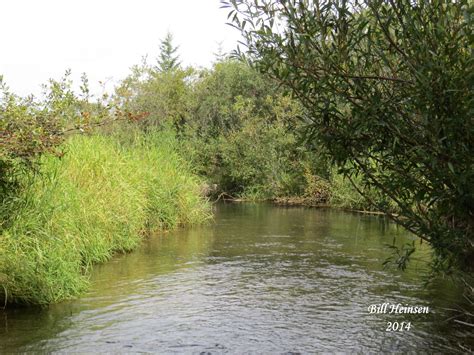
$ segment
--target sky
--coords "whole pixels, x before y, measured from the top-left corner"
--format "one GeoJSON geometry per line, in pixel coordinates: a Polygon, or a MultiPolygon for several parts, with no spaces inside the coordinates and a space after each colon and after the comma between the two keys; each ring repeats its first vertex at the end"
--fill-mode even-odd
{"type": "Polygon", "coordinates": [[[0,72],[12,92],[23,96],[41,93],[41,84],[46,83],[49,78],[60,79],[67,69],[71,69],[74,81],[78,83],[81,73],[85,72],[88,76],[92,91],[97,94],[101,92],[99,81],[104,82],[109,90],[129,73],[132,66],[141,63],[142,57],[147,56],[149,63],[153,63],[158,55],[160,42],[169,30],[174,35],[174,44],[179,46],[178,52],[184,65],[209,67],[214,59],[220,42],[225,53],[236,47],[240,35],[237,30],[225,24],[228,10],[220,8],[219,0],[3,0],[0,3],[0,31],[1,35],[0,72]]]}

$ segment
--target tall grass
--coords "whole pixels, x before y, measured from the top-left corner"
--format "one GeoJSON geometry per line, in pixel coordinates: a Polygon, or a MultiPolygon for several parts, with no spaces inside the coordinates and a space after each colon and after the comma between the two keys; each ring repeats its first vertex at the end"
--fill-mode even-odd
{"type": "Polygon", "coordinates": [[[145,232],[151,229],[172,229],[179,225],[201,223],[210,217],[209,205],[199,196],[200,182],[193,174],[189,166],[175,151],[176,143],[172,135],[165,133],[152,133],[145,135],[138,133],[130,133],[126,142],[119,143],[118,137],[102,136],[77,136],[70,139],[65,146],[66,153],[62,158],[47,156],[42,158],[39,174],[30,179],[25,178],[23,191],[19,194],[2,202],[2,210],[10,216],[4,219],[0,237],[0,295],[5,288],[9,301],[25,303],[46,304],[74,297],[86,289],[89,269],[95,263],[106,261],[115,253],[130,251],[137,246],[145,232]]]}

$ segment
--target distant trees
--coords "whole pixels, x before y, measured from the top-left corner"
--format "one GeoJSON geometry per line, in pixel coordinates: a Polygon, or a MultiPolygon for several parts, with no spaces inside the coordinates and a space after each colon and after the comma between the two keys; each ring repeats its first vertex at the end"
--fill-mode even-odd
{"type": "Polygon", "coordinates": [[[148,112],[148,118],[141,123],[144,129],[151,127],[171,127],[180,137],[187,157],[191,158],[196,170],[210,179],[212,183],[217,183],[220,189],[236,196],[244,196],[254,198],[265,198],[300,193],[304,188],[304,162],[300,159],[304,154],[297,148],[295,131],[291,133],[287,123],[294,120],[299,111],[300,104],[279,92],[274,82],[264,77],[244,63],[235,60],[223,59],[216,62],[211,69],[179,68],[166,72],[145,64],[135,69],[131,76],[122,82],[116,93],[117,98],[123,105],[124,109],[134,112],[148,112]]]}
{"type": "Polygon", "coordinates": [[[177,53],[178,47],[173,44],[173,36],[169,31],[164,38],[160,41],[160,51],[157,58],[157,65],[148,64],[145,57],[141,65],[132,67],[132,73],[126,78],[122,82],[120,86],[116,88],[116,99],[120,107],[131,112],[144,112],[148,114],[147,119],[143,120],[142,126],[147,127],[153,126],[158,127],[162,127],[165,125],[174,125],[179,131],[179,127],[183,125],[187,115],[186,111],[187,107],[186,104],[189,88],[189,80],[191,80],[194,70],[190,68],[182,69],[180,59],[177,53]]]}
{"type": "MultiPolygon", "coordinates": [[[[259,70],[275,78],[303,104],[306,110],[307,138],[325,148],[332,160],[348,178],[361,177],[364,185],[378,190],[399,208],[400,214],[390,216],[410,231],[431,244],[438,256],[436,266],[443,268],[458,267],[465,270],[474,270],[474,143],[473,104],[474,60],[472,55],[474,8],[469,0],[397,1],[368,0],[364,1],[324,0],[320,1],[228,0],[221,3],[230,9],[229,17],[246,39],[247,49],[242,55],[259,70]]],[[[412,251],[410,247],[398,261],[403,265],[412,251]]],[[[371,201],[380,210],[386,210],[386,205],[371,201]]]]}
{"type": "Polygon", "coordinates": [[[200,78],[193,84],[185,140],[195,158],[194,162],[200,173],[205,174],[224,191],[233,195],[256,199],[268,198],[301,193],[304,188],[304,153],[298,149],[296,132],[290,129],[288,123],[295,120],[300,111],[300,104],[278,91],[276,84],[244,63],[234,60],[224,60],[215,64],[212,69],[201,73],[200,78]]]}
{"type": "Polygon", "coordinates": [[[168,72],[179,68],[181,63],[177,54],[178,47],[173,46],[173,35],[169,31],[164,38],[160,42],[160,48],[159,46],[160,51],[159,55],[157,59],[157,70],[161,72],[168,72]]]}
{"type": "MultiPolygon", "coordinates": [[[[319,145],[303,146],[300,138],[302,125],[298,118],[303,115],[302,105],[283,91],[276,81],[260,73],[244,62],[229,58],[220,50],[211,69],[181,68],[165,71],[144,61],[138,66],[132,67],[132,72],[116,89],[115,101],[123,111],[146,114],[147,118],[139,123],[146,130],[173,128],[179,137],[186,156],[191,159],[196,171],[205,176],[210,182],[218,184],[220,190],[236,197],[251,199],[270,199],[282,197],[299,197],[298,201],[310,204],[319,203],[333,203],[339,207],[355,209],[368,209],[372,208],[359,197],[352,186],[329,166],[327,158],[323,156],[319,145]],[[338,191],[331,191],[337,186],[338,191]]],[[[360,186],[378,201],[387,201],[372,189],[360,186]]]]}

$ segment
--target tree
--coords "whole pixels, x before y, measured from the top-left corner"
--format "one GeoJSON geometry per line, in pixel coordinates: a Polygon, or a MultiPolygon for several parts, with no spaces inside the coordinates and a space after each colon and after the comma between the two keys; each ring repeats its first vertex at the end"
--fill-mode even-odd
{"type": "Polygon", "coordinates": [[[165,37],[160,43],[160,53],[157,59],[158,67],[157,65],[157,70],[161,72],[167,72],[172,71],[180,67],[180,62],[179,57],[176,53],[179,47],[175,47],[173,44],[173,38],[172,33],[168,32],[165,37]]]}
{"type": "Polygon", "coordinates": [[[230,108],[235,105],[240,96],[250,99],[255,103],[252,115],[255,116],[259,115],[262,111],[271,112],[272,108],[265,103],[266,96],[275,94],[275,85],[273,82],[266,80],[257,72],[244,63],[233,60],[226,60],[216,63],[210,71],[202,73],[202,78],[195,85],[195,94],[196,98],[193,110],[193,121],[197,123],[199,131],[206,136],[217,136],[224,132],[239,128],[243,120],[239,113],[233,112],[230,108]]]}
{"type": "Polygon", "coordinates": [[[214,58],[214,62],[216,63],[224,61],[228,58],[228,53],[225,52],[223,48],[223,42],[221,41],[217,43],[217,50],[214,54],[213,52],[214,58]]]}
{"type": "Polygon", "coordinates": [[[300,105],[289,97],[280,93],[274,82],[265,77],[244,63],[228,59],[214,63],[213,69],[202,71],[200,77],[194,84],[187,131],[186,142],[194,156],[193,162],[199,173],[206,175],[224,191],[235,196],[258,199],[280,196],[300,192],[304,183],[302,157],[302,152],[297,149],[296,135],[287,128],[287,123],[299,113],[300,105]]]}
{"type": "MultiPolygon", "coordinates": [[[[231,24],[242,32],[247,46],[246,52],[237,51],[258,69],[275,78],[298,98],[307,110],[307,138],[323,145],[332,160],[348,178],[361,177],[365,186],[376,188],[396,204],[400,211],[399,215],[389,215],[394,220],[432,246],[436,256],[434,265],[445,269],[457,268],[472,271],[474,267],[474,155],[473,94],[474,70],[472,53],[474,8],[468,0],[397,1],[367,0],[363,1],[327,0],[322,1],[300,0],[231,0],[222,2],[230,11],[231,24]]],[[[398,261],[402,267],[412,253],[412,247],[398,261]]],[[[378,205],[380,211],[386,206],[378,205]]]]}

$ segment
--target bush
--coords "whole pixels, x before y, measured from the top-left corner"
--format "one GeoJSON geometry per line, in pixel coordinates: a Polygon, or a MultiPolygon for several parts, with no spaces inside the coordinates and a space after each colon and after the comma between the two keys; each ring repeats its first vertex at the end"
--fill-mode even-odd
{"type": "Polygon", "coordinates": [[[296,132],[288,123],[300,114],[300,106],[288,96],[278,91],[272,81],[257,73],[244,63],[231,60],[227,60],[216,64],[212,71],[208,71],[195,84],[193,91],[194,100],[184,137],[186,149],[190,152],[194,162],[201,174],[206,176],[223,191],[238,196],[253,199],[265,199],[285,195],[301,193],[304,187],[302,159],[305,153],[298,145],[296,132]]]}
{"type": "Polygon", "coordinates": [[[361,178],[353,178],[352,182],[342,174],[338,173],[336,168],[331,169],[330,188],[330,199],[329,199],[331,206],[346,209],[364,211],[381,211],[375,206],[384,206],[383,210],[392,213],[397,213],[398,211],[396,204],[374,188],[364,186],[361,178]],[[362,194],[357,191],[358,188],[364,193],[362,194]],[[353,183],[358,187],[354,187],[353,183]]]}
{"type": "MultiPolygon", "coordinates": [[[[65,76],[58,81],[51,79],[44,86],[43,100],[38,100],[31,96],[23,98],[11,93],[0,75],[0,88],[2,92],[0,99],[0,197],[14,194],[18,184],[17,179],[25,174],[33,171],[37,168],[38,158],[44,153],[63,155],[60,146],[68,133],[90,131],[93,126],[102,124],[107,120],[115,120],[121,115],[118,111],[112,116],[110,107],[105,101],[105,97],[92,104],[90,100],[88,85],[88,80],[85,74],[82,75],[81,95],[76,95],[72,90],[72,82],[69,78],[71,72],[67,70],[65,76]]],[[[126,118],[135,118],[132,114],[126,118]]]]}

